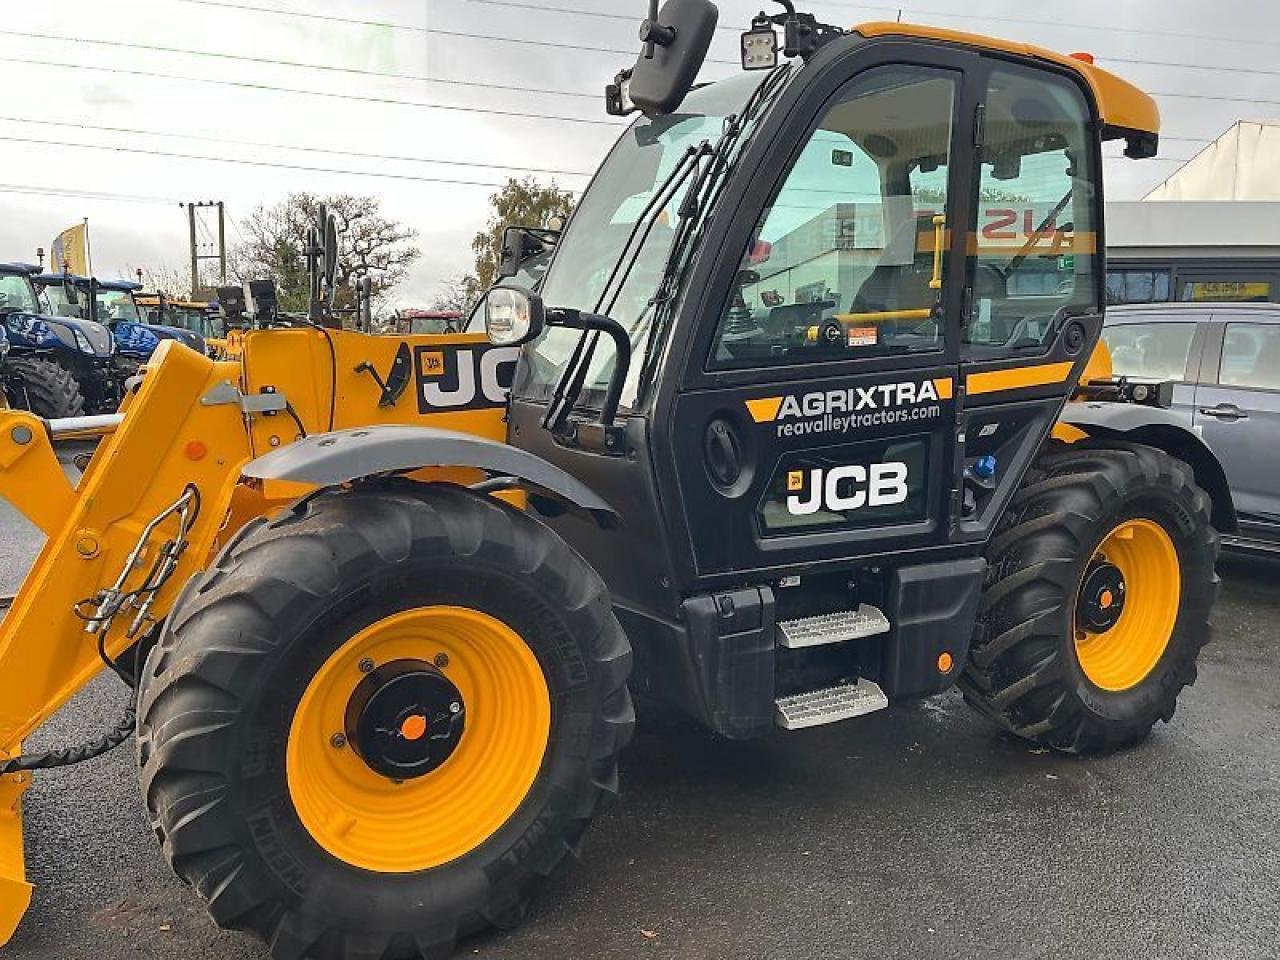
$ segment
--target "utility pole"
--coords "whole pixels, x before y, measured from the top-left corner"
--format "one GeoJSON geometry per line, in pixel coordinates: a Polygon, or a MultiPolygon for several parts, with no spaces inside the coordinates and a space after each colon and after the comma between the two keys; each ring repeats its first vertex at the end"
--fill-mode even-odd
{"type": "Polygon", "coordinates": [[[227,265],[225,231],[225,204],[221,201],[198,201],[181,204],[187,210],[189,232],[192,297],[197,297],[200,286],[199,268],[201,260],[217,260],[219,264],[219,282],[225,285],[227,276],[227,265]],[[197,237],[197,222],[202,223],[200,211],[217,209],[217,230],[216,253],[212,244],[208,244],[208,252],[203,252],[197,237]]]}

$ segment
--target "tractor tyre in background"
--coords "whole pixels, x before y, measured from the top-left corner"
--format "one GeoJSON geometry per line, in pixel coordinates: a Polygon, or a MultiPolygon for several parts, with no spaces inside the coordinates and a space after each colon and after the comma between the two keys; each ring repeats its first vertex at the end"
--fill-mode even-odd
{"type": "Polygon", "coordinates": [[[630,737],[635,718],[626,685],[631,653],[600,577],[550,529],[504,503],[457,487],[396,481],[310,497],[276,519],[258,519],[239,532],[210,569],[188,583],[147,662],[140,685],[138,743],[142,789],[153,827],[175,872],[196,889],[219,925],[258,933],[278,960],[435,957],[448,955],[459,935],[519,921],[532,892],[576,847],[601,801],[616,792],[618,754],[630,737]]]}
{"type": "Polygon", "coordinates": [[[25,409],[45,419],[53,419],[78,416],[84,413],[84,400],[79,384],[71,373],[56,362],[35,356],[10,354],[6,361],[9,385],[8,389],[10,406],[25,409]]]}
{"type": "Polygon", "coordinates": [[[970,655],[960,684],[967,701],[1008,731],[1066,753],[1103,754],[1138,743],[1146,737],[1157,720],[1170,721],[1181,689],[1195,682],[1197,654],[1210,637],[1209,615],[1216,590],[1218,537],[1210,522],[1211,499],[1194,484],[1192,468],[1160,451],[1140,444],[1086,440],[1070,446],[1054,441],[1031,468],[987,546],[988,572],[970,655]]]}

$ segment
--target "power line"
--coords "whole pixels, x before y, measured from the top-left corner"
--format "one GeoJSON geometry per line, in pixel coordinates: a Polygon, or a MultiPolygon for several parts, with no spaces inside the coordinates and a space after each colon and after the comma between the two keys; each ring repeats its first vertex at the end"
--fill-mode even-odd
{"type": "Polygon", "coordinates": [[[23,195],[69,197],[108,201],[155,204],[168,206],[178,204],[179,200],[152,196],[136,195],[62,188],[47,188],[42,186],[0,183],[0,193],[9,193],[23,195]]]}
{"type": "Polygon", "coordinates": [[[447,78],[435,78],[420,74],[407,74],[284,60],[215,51],[208,51],[129,41],[120,41],[5,30],[0,30],[0,35],[57,42],[66,42],[103,47],[142,50],[152,52],[250,63],[272,67],[280,67],[356,75],[369,77],[462,86],[493,90],[585,98],[600,102],[604,95],[511,84],[503,84],[447,78]]]}
{"type": "Polygon", "coordinates": [[[446,104],[434,102],[316,90],[229,79],[192,77],[152,71],[144,71],[127,68],[59,62],[6,56],[4,63],[77,70],[86,70],[113,74],[246,89],[387,105],[400,105],[467,113],[484,114],[523,119],[548,120],[618,128],[622,125],[613,121],[560,115],[446,104]]]}
{"type": "Polygon", "coordinates": [[[285,150],[353,157],[376,160],[387,160],[475,168],[484,168],[556,175],[590,177],[594,171],[583,171],[443,159],[428,157],[366,152],[292,144],[242,140],[182,133],[174,133],[136,128],[108,126],[65,121],[48,120],[0,115],[0,122],[17,123],[120,134],[162,137],[230,146],[285,150]]]}
{"type": "MultiPolygon", "coordinates": [[[[1015,17],[1004,17],[934,10],[919,8],[913,10],[902,6],[903,15],[914,16],[938,16],[954,20],[1016,23],[1052,27],[1060,29],[1076,29],[1112,33],[1130,33],[1145,36],[1160,36],[1193,40],[1202,43],[1206,41],[1271,46],[1280,46],[1280,42],[1249,38],[1231,38],[1181,32],[1105,25],[1094,25],[1075,22],[1052,21],[1015,17]]],[[[864,4],[844,3],[839,0],[817,0],[824,5],[868,9],[864,4]]]]}
{"type": "MultiPolygon", "coordinates": [[[[327,167],[314,166],[222,156],[214,156],[113,145],[92,144],[32,138],[4,137],[6,142],[23,143],[36,145],[131,153],[140,155],[204,161],[237,165],[345,175],[364,176],[374,178],[492,188],[501,188],[502,183],[444,178],[327,167]]],[[[573,193],[581,192],[576,190],[568,190],[573,193]]]]}
{"type": "MultiPolygon", "coordinates": [[[[279,16],[294,17],[408,31],[422,34],[547,47],[552,48],[635,56],[638,50],[601,47],[551,41],[443,29],[405,24],[392,21],[367,20],[306,12],[281,10],[248,4],[232,3],[221,0],[177,0],[177,2],[279,16]]],[[[740,61],[716,59],[708,57],[705,62],[736,65],[740,61]]]]}
{"type": "MultiPolygon", "coordinates": [[[[474,81],[433,78],[418,74],[406,74],[301,62],[143,43],[0,29],[0,36],[128,49],[243,62],[261,65],[422,82],[441,83],[518,92],[598,99],[595,94],[474,81]]],[[[633,55],[634,51],[615,48],[430,28],[421,28],[432,35],[530,45],[578,51],[633,55]]],[[[1268,76],[1280,76],[1280,70],[1141,59],[1099,55],[1099,59],[1109,63],[1268,76]]],[[[585,13],[564,8],[547,8],[511,0],[471,0],[480,3],[487,3],[523,9],[550,9],[568,13],[585,13]]],[[[708,57],[705,62],[735,66],[739,62],[708,57]]],[[[595,13],[591,15],[630,19],[623,15],[595,13]]]]}

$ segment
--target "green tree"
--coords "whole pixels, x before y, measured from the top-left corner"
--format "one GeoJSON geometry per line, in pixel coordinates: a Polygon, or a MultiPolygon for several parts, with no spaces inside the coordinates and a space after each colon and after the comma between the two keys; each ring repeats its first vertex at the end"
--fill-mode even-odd
{"type": "Polygon", "coordinates": [[[421,254],[415,243],[416,231],[383,215],[377,197],[346,194],[323,196],[302,192],[290,194],[273,206],[260,206],[238,224],[244,239],[230,250],[230,270],[238,281],[271,278],[277,283],[282,311],[306,311],[310,286],[305,255],[307,237],[321,202],[336,215],[339,229],[339,262],[335,280],[337,288],[336,305],[343,309],[355,303],[353,280],[367,274],[372,278],[375,303],[383,298],[405,278],[409,267],[421,254]]]}
{"type": "Polygon", "coordinates": [[[574,201],[572,193],[559,188],[554,180],[545,187],[530,175],[520,180],[512,178],[490,197],[491,213],[483,231],[476,233],[471,245],[475,258],[474,274],[460,280],[467,288],[471,301],[495,282],[500,259],[503,229],[508,226],[545,226],[552,217],[567,218],[572,209],[574,201]]]}

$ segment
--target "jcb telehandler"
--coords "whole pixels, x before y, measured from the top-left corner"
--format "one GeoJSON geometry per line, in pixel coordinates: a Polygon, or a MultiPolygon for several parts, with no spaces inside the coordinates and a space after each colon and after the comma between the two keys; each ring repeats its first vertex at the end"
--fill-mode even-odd
{"type": "Polygon", "coordinates": [[[133,706],[123,724],[97,744],[25,756],[20,743],[106,664],[129,685],[134,704],[142,795],[165,856],[222,925],[260,934],[276,958],[398,958],[447,954],[460,934],[520,919],[530,893],[576,848],[600,801],[616,790],[617,758],[634,725],[629,688],[664,696],[729,738],[827,724],[961,684],[966,698],[1003,729],[1064,752],[1103,753],[1142,741],[1157,720],[1169,720],[1208,636],[1217,536],[1230,507],[1209,498],[1215,475],[1123,435],[1140,422],[1160,422],[1159,387],[1112,379],[1096,354],[1104,302],[1103,142],[1120,140],[1131,158],[1155,153],[1159,115],[1148,96],[1083,58],[967,34],[895,23],[867,24],[847,32],[786,10],[761,14],[741,41],[747,73],[692,90],[717,20],[709,0],[670,0],[642,28],[643,51],[608,89],[608,109],[641,114],[620,137],[560,237],[539,293],[500,285],[488,295],[484,336],[370,337],[320,326],[247,331],[235,361],[213,361],[172,343],[158,349],[114,419],[46,422],[24,411],[0,413],[0,491],[49,537],[2,626],[0,637],[0,936],[13,932],[32,892],[23,875],[20,799],[33,770],[82,760],[134,735],[133,706]],[[106,434],[74,488],[63,478],[51,439],[72,428],[106,434]]]}

